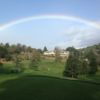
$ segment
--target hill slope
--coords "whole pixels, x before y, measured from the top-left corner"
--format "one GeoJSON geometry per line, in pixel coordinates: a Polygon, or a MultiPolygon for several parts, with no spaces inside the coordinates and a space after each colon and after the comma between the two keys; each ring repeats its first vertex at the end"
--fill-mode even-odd
{"type": "Polygon", "coordinates": [[[11,76],[6,79],[5,80],[3,79],[8,77],[6,75],[5,77],[1,78],[0,85],[0,100],[100,100],[100,84],[96,84],[84,82],[73,80],[66,80],[52,77],[40,76],[22,76],[15,78],[9,79],[11,76]]]}

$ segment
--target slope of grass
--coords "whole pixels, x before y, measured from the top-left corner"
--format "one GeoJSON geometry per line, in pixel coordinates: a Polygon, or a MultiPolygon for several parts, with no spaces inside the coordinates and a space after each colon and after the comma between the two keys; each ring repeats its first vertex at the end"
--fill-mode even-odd
{"type": "Polygon", "coordinates": [[[52,77],[40,76],[34,76],[36,75],[28,76],[30,75],[26,76],[21,75],[17,76],[3,75],[0,78],[0,100],[100,100],[100,84],[96,84],[84,82],[72,80],[66,80],[52,77]]]}
{"type": "Polygon", "coordinates": [[[64,68],[65,63],[63,62],[56,62],[53,60],[41,60],[38,64],[38,71],[35,71],[29,68],[29,61],[27,61],[23,62],[23,66],[27,69],[23,72],[26,74],[40,75],[54,76],[57,77],[62,77],[62,75],[64,68]]]}
{"type": "MultiPolygon", "coordinates": [[[[33,70],[32,68],[31,70],[29,64],[30,66],[30,61],[27,60],[22,62],[22,66],[24,70],[25,69],[23,74],[24,74],[27,75],[25,74],[32,75],[42,75],[51,76],[63,78],[63,74],[65,63],[63,62],[55,62],[55,61],[51,59],[52,60],[48,59],[50,60],[44,59],[42,59],[38,64],[38,71],[33,70]]],[[[96,75],[90,76],[86,75],[88,76],[83,75],[82,77],[82,75],[80,76],[79,77],[80,80],[86,80],[91,81],[100,82],[100,68],[98,72],[96,75]]],[[[9,74],[11,67],[12,69],[15,65],[15,64],[11,62],[8,62],[4,64],[5,69],[8,71],[9,74]]]]}
{"type": "MultiPolygon", "coordinates": [[[[38,71],[35,71],[29,68],[29,61],[25,61],[23,62],[23,66],[26,70],[25,69],[24,73],[18,74],[5,74],[0,75],[0,100],[100,100],[100,85],[99,83],[97,84],[93,82],[87,82],[83,81],[73,80],[62,79],[62,73],[64,69],[64,63],[58,63],[51,60],[52,61],[45,60],[41,60],[43,61],[39,62],[39,67],[38,71]],[[59,77],[60,78],[55,78],[55,77],[59,77]]],[[[89,78],[85,80],[89,80],[90,79],[94,81],[98,79],[99,80],[100,78],[96,76],[92,77],[87,77],[89,78]]],[[[6,63],[4,66],[4,67],[11,68],[14,66],[12,63],[6,63]]]]}

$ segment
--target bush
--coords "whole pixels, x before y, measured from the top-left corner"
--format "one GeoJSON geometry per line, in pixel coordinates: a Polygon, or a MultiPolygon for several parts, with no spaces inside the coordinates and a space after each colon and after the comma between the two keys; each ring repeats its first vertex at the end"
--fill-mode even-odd
{"type": "Polygon", "coordinates": [[[12,59],[12,57],[9,53],[8,56],[7,54],[5,58],[6,60],[7,61],[11,61],[12,59]]]}
{"type": "Polygon", "coordinates": [[[34,61],[31,61],[30,64],[30,68],[34,70],[38,71],[38,63],[34,61]]]}
{"type": "Polygon", "coordinates": [[[14,68],[12,69],[11,69],[10,73],[19,73],[23,71],[19,68],[14,68]]]}

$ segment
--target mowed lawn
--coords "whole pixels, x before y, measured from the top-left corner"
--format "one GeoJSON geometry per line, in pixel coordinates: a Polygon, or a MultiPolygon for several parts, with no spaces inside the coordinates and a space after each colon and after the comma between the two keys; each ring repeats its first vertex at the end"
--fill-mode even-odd
{"type": "MultiPolygon", "coordinates": [[[[98,84],[92,82],[78,81],[80,80],[63,79],[63,77],[62,73],[64,69],[64,63],[58,63],[51,60],[51,61],[46,60],[42,60],[38,65],[39,65],[38,71],[35,71],[29,68],[29,61],[26,61],[22,64],[25,69],[23,73],[17,74],[3,74],[5,75],[0,74],[0,100],[100,100],[100,86],[99,82],[98,84]]],[[[4,66],[8,68],[8,69],[14,66],[12,63],[6,63],[4,66]]],[[[98,79],[99,81],[99,78],[98,79]]]]}
{"type": "MultiPolygon", "coordinates": [[[[38,65],[38,70],[36,71],[35,72],[34,68],[32,68],[34,69],[30,68],[30,61],[26,60],[26,61],[21,62],[21,66],[24,70],[24,72],[22,73],[27,74],[31,75],[29,74],[34,75],[44,75],[48,76],[61,77],[63,76],[64,66],[65,68],[65,62],[56,62],[53,60],[48,60],[44,59],[46,60],[42,59],[39,63],[38,61],[37,67],[38,65]]],[[[11,67],[12,69],[15,65],[15,64],[11,62],[8,62],[4,64],[5,69],[9,72],[10,69],[11,71],[11,67]]]]}
{"type": "Polygon", "coordinates": [[[57,78],[44,76],[36,75],[25,75],[27,76],[21,75],[4,75],[0,76],[0,100],[100,100],[100,84],[89,83],[87,82],[83,82],[76,80],[70,80],[57,78]]]}

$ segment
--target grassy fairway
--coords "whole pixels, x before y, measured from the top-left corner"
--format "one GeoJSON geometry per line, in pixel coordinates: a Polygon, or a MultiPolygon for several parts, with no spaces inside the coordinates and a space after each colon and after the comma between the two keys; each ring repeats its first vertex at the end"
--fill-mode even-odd
{"type": "MultiPolygon", "coordinates": [[[[27,74],[31,75],[29,74],[34,75],[44,75],[58,77],[62,77],[62,74],[64,69],[65,63],[63,62],[56,62],[53,60],[43,60],[45,59],[41,60],[42,61],[38,62],[38,71],[34,71],[34,69],[30,69],[30,65],[29,67],[30,63],[31,62],[27,60],[22,62],[22,66],[25,70],[24,69],[24,74],[27,74]]],[[[7,71],[12,70],[10,69],[14,67],[14,63],[10,62],[6,63],[5,62],[4,66],[7,71]]]]}
{"type": "MultiPolygon", "coordinates": [[[[62,79],[62,73],[64,69],[64,63],[58,63],[53,61],[43,60],[40,62],[39,63],[39,67],[38,71],[35,71],[29,68],[29,61],[26,61],[22,64],[25,69],[25,70],[23,73],[19,74],[6,74],[4,75],[0,74],[0,100],[100,100],[100,86],[99,82],[98,84],[92,82],[88,82],[75,80],[62,79]],[[54,78],[57,77],[59,78],[54,78]]],[[[8,68],[8,70],[14,66],[12,63],[7,63],[3,66],[7,68],[8,68]]],[[[99,76],[98,79],[99,81],[99,76]]],[[[93,81],[95,80],[94,78],[93,81]]]]}
{"type": "Polygon", "coordinates": [[[100,84],[96,84],[84,82],[72,80],[66,80],[58,78],[42,76],[33,76],[35,75],[29,76],[21,76],[23,75],[16,76],[12,75],[14,76],[7,75],[9,76],[3,75],[1,76],[0,77],[0,100],[100,100],[100,84]]]}

